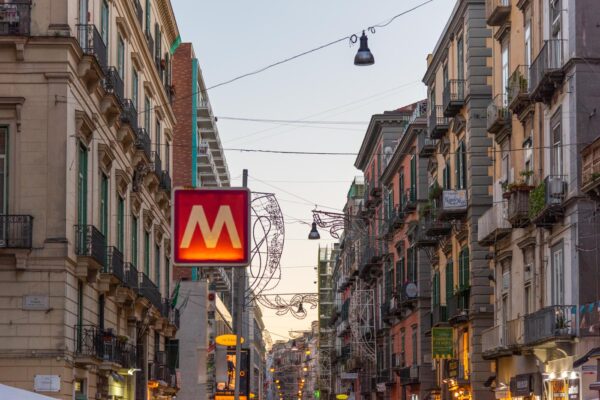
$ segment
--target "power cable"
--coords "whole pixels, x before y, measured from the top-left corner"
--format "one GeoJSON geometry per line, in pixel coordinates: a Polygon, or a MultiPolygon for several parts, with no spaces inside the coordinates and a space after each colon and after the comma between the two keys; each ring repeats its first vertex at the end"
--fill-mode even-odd
{"type": "Polygon", "coordinates": [[[236,117],[219,116],[214,118],[218,119],[235,121],[246,122],[271,123],[293,124],[298,123],[306,124],[329,125],[364,125],[368,123],[368,121],[328,121],[306,120],[291,120],[269,119],[250,118],[236,117]]]}

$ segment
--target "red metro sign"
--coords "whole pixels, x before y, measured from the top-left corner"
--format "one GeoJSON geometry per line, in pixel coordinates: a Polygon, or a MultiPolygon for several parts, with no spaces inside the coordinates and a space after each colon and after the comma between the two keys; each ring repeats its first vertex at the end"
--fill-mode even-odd
{"type": "Polygon", "coordinates": [[[247,266],[250,261],[250,191],[245,188],[201,188],[199,189],[178,189],[174,190],[173,218],[172,222],[174,242],[173,251],[173,261],[175,265],[195,267],[210,266],[247,266]]]}

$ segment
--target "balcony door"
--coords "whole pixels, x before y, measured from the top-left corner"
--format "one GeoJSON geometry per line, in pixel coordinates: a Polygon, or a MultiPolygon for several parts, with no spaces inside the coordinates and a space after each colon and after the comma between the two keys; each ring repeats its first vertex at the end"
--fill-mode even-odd
{"type": "Polygon", "coordinates": [[[551,265],[552,270],[551,273],[551,305],[565,305],[565,284],[564,261],[564,252],[562,243],[552,248],[551,265]]]}
{"type": "Polygon", "coordinates": [[[7,157],[8,149],[8,129],[5,127],[0,127],[0,196],[0,214],[8,214],[8,155],[7,157]]]}
{"type": "Polygon", "coordinates": [[[87,24],[88,20],[88,11],[89,13],[88,4],[88,0],[79,0],[79,24],[87,24]]]}

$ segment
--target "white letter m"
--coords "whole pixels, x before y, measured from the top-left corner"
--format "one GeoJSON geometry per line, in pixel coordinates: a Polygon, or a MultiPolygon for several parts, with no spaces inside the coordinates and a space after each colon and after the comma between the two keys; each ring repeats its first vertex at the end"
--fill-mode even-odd
{"type": "Polygon", "coordinates": [[[195,205],[192,208],[181,243],[181,248],[189,248],[196,226],[199,226],[206,248],[211,249],[216,247],[224,225],[228,232],[233,248],[240,248],[242,247],[238,232],[234,221],[230,206],[226,205],[221,205],[212,228],[209,225],[202,205],[195,205]]]}

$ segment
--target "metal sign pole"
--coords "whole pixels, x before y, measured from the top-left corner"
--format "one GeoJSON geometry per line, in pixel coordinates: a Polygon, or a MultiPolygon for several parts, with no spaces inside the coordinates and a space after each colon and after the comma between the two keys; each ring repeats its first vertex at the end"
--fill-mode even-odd
{"type": "MultiPolygon", "coordinates": [[[[234,268],[234,284],[236,289],[235,298],[235,308],[236,312],[235,325],[236,340],[235,365],[235,379],[234,400],[240,400],[240,394],[241,356],[241,342],[243,326],[243,321],[245,297],[246,265],[243,267],[234,268]]],[[[242,186],[247,188],[248,182],[248,169],[243,169],[243,181],[242,186]]]]}

